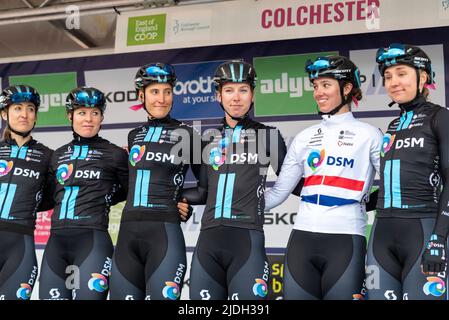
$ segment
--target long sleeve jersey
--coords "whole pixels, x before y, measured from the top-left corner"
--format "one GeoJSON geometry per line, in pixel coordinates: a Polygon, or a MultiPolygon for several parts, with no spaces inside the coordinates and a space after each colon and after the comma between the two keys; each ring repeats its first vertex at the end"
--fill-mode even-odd
{"type": "Polygon", "coordinates": [[[267,209],[277,206],[285,200],[301,178],[304,178],[304,185],[301,192],[301,198],[294,228],[300,230],[315,232],[365,235],[366,220],[364,203],[369,195],[375,174],[379,169],[382,134],[380,130],[366,123],[356,120],[350,111],[344,114],[328,116],[324,114],[322,122],[304,130],[297,135],[290,146],[279,176],[273,187],[266,194],[266,205],[267,209]]]}

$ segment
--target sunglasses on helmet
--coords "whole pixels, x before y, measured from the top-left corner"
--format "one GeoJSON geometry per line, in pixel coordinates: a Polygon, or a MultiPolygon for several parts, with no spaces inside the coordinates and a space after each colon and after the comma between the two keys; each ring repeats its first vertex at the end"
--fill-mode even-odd
{"type": "Polygon", "coordinates": [[[382,62],[393,59],[398,57],[403,56],[406,54],[406,50],[403,44],[393,44],[386,48],[379,48],[376,54],[376,61],[378,62],[382,62]]]}
{"type": "Polygon", "coordinates": [[[104,99],[103,98],[101,94],[97,93],[95,93],[91,96],[86,92],[79,92],[74,95],[74,104],[82,106],[87,106],[94,107],[104,103],[101,101],[104,99]]]}

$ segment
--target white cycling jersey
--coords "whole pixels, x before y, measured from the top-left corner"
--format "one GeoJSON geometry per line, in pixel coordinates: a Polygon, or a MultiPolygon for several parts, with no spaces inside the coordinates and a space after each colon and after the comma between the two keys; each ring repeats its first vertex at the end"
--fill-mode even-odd
{"type": "Polygon", "coordinates": [[[282,203],[286,199],[302,177],[305,179],[294,229],[314,232],[344,234],[356,234],[365,236],[366,221],[365,202],[368,198],[376,170],[379,171],[380,153],[383,136],[380,130],[368,124],[355,119],[351,112],[338,115],[324,115],[321,122],[302,131],[294,139],[290,146],[279,176],[273,187],[265,193],[265,208],[268,210],[282,203]]]}

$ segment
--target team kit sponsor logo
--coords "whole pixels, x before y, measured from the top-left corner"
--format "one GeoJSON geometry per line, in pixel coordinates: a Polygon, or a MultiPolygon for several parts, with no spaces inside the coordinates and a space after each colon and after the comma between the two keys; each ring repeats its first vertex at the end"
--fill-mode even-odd
{"type": "Polygon", "coordinates": [[[62,185],[69,179],[72,174],[73,170],[73,164],[69,163],[71,164],[63,164],[59,165],[56,171],[56,178],[58,182],[62,185]]]}
{"type": "Polygon", "coordinates": [[[37,277],[38,270],[37,266],[33,266],[29,279],[27,283],[21,283],[16,293],[16,295],[17,299],[22,300],[29,300],[37,277]]]}
{"type": "Polygon", "coordinates": [[[433,276],[426,278],[427,282],[424,284],[423,288],[423,292],[427,295],[431,295],[435,297],[439,297],[443,295],[446,291],[446,286],[444,280],[439,277],[433,276]]]}
{"type": "Polygon", "coordinates": [[[145,146],[134,145],[131,149],[129,155],[129,161],[132,166],[136,166],[137,163],[141,161],[144,155],[145,155],[145,159],[147,161],[153,161],[165,163],[166,162],[174,163],[175,161],[175,157],[174,155],[161,152],[148,152],[145,154],[145,150],[146,150],[145,146]]]}
{"type": "Polygon", "coordinates": [[[10,161],[0,160],[0,177],[7,175],[11,170],[13,166],[13,161],[10,161]]]}
{"type": "Polygon", "coordinates": [[[129,161],[132,166],[135,166],[142,158],[145,152],[145,146],[133,145],[130,150],[129,155],[129,161]]]}
{"type": "Polygon", "coordinates": [[[88,286],[89,290],[93,291],[102,292],[106,291],[108,288],[108,281],[107,277],[101,274],[96,273],[92,273],[91,276],[92,276],[90,280],[88,282],[88,286]]]}
{"type": "Polygon", "coordinates": [[[8,175],[11,171],[14,176],[21,176],[35,179],[39,179],[40,175],[40,172],[35,171],[31,169],[24,169],[19,167],[15,167],[13,161],[10,161],[0,160],[0,177],[2,177],[8,175]]]}
{"type": "Polygon", "coordinates": [[[218,170],[220,166],[224,164],[225,163],[227,150],[229,143],[229,139],[227,137],[220,139],[218,142],[218,146],[211,149],[209,162],[214,170],[218,170]]]}
{"type": "Polygon", "coordinates": [[[257,297],[265,298],[267,296],[268,292],[268,288],[269,272],[270,272],[269,265],[268,261],[264,261],[264,268],[263,273],[261,278],[256,278],[252,290],[254,295],[257,297]]]}
{"type": "Polygon", "coordinates": [[[74,178],[91,179],[95,179],[99,180],[101,177],[101,173],[100,171],[88,170],[76,170],[74,174],[73,173],[73,164],[69,163],[70,164],[63,164],[59,165],[56,171],[56,178],[59,184],[64,185],[69,178],[73,175],[74,178]]]}
{"type": "Polygon", "coordinates": [[[382,144],[381,151],[380,153],[382,157],[384,157],[386,153],[390,150],[393,144],[395,139],[395,135],[394,134],[392,135],[388,133],[384,135],[382,144]]]}
{"type": "Polygon", "coordinates": [[[16,295],[19,300],[29,300],[31,296],[32,288],[29,284],[25,283],[21,283],[23,284],[20,284],[20,288],[17,291],[16,295]]]}
{"type": "Polygon", "coordinates": [[[316,171],[322,164],[325,158],[326,158],[326,164],[332,166],[340,166],[353,168],[354,164],[354,159],[350,159],[345,157],[337,157],[329,155],[326,157],[325,149],[319,150],[314,149],[310,151],[310,152],[307,158],[307,162],[308,166],[313,170],[311,171],[316,171]]]}
{"type": "Polygon", "coordinates": [[[320,150],[311,150],[308,157],[307,158],[307,162],[310,168],[314,171],[322,164],[326,154],[324,149],[320,150]]]}
{"type": "Polygon", "coordinates": [[[398,139],[395,134],[386,133],[383,138],[381,150],[381,156],[384,157],[386,153],[390,151],[394,144],[395,150],[413,148],[424,148],[425,141],[423,137],[410,137],[402,139],[398,139]]]}
{"type": "Polygon", "coordinates": [[[166,281],[165,284],[164,288],[162,290],[162,294],[164,298],[171,300],[176,300],[180,297],[181,293],[180,287],[181,288],[183,283],[182,283],[186,269],[186,267],[184,264],[180,263],[178,266],[177,270],[175,273],[175,277],[170,281],[166,281]]]}

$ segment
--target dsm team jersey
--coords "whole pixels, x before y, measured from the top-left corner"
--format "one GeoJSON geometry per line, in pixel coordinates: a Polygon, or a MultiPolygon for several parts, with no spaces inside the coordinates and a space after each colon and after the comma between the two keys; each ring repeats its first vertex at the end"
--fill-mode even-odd
{"type": "MultiPolygon", "coordinates": [[[[32,139],[19,148],[14,140],[8,140],[0,142],[0,230],[14,230],[28,233],[32,233],[34,229],[36,216],[41,202],[43,189],[46,182],[49,164],[53,150],[32,139]]],[[[42,208],[45,210],[51,208],[42,208]]]]}
{"type": "Polygon", "coordinates": [[[435,218],[440,211],[448,212],[449,191],[447,187],[441,195],[442,180],[447,182],[447,173],[449,166],[449,111],[445,108],[426,101],[422,96],[407,105],[401,107],[401,115],[390,123],[384,136],[381,154],[381,168],[379,197],[377,204],[377,217],[422,218],[435,218]]]}
{"type": "Polygon", "coordinates": [[[304,130],[297,135],[290,146],[279,176],[273,188],[267,191],[266,198],[267,208],[275,207],[284,201],[299,180],[304,176],[304,185],[301,192],[301,198],[294,228],[298,230],[325,233],[365,235],[366,220],[364,203],[368,196],[374,178],[375,172],[379,170],[379,156],[382,139],[382,134],[380,130],[368,124],[355,119],[350,111],[344,114],[329,116],[323,116],[322,122],[304,130]]]}
{"type": "Polygon", "coordinates": [[[223,119],[223,127],[221,127],[203,152],[209,155],[209,163],[203,165],[200,178],[200,186],[207,191],[207,200],[202,219],[202,230],[219,226],[229,226],[259,230],[263,230],[265,202],[264,194],[267,171],[271,163],[277,175],[286,153],[286,148],[284,140],[277,129],[252,120],[248,117],[244,117],[232,130],[223,119]]]}
{"type": "Polygon", "coordinates": [[[108,230],[108,217],[110,206],[124,200],[126,196],[128,179],[127,154],[125,150],[98,136],[88,139],[75,135],[75,140],[55,150],[51,161],[50,172],[54,194],[55,207],[52,217],[52,229],[73,228],[91,228],[103,230],[108,230]]]}
{"type": "MultiPolygon", "coordinates": [[[[128,137],[129,159],[129,193],[122,217],[122,221],[133,221],[146,220],[179,223],[180,219],[177,206],[183,186],[187,170],[193,156],[193,135],[195,131],[189,126],[167,116],[162,119],[149,120],[146,124],[130,131],[128,137]]],[[[199,152],[201,151],[201,139],[198,134],[199,152]]],[[[194,164],[191,169],[196,172],[194,164]]]]}

